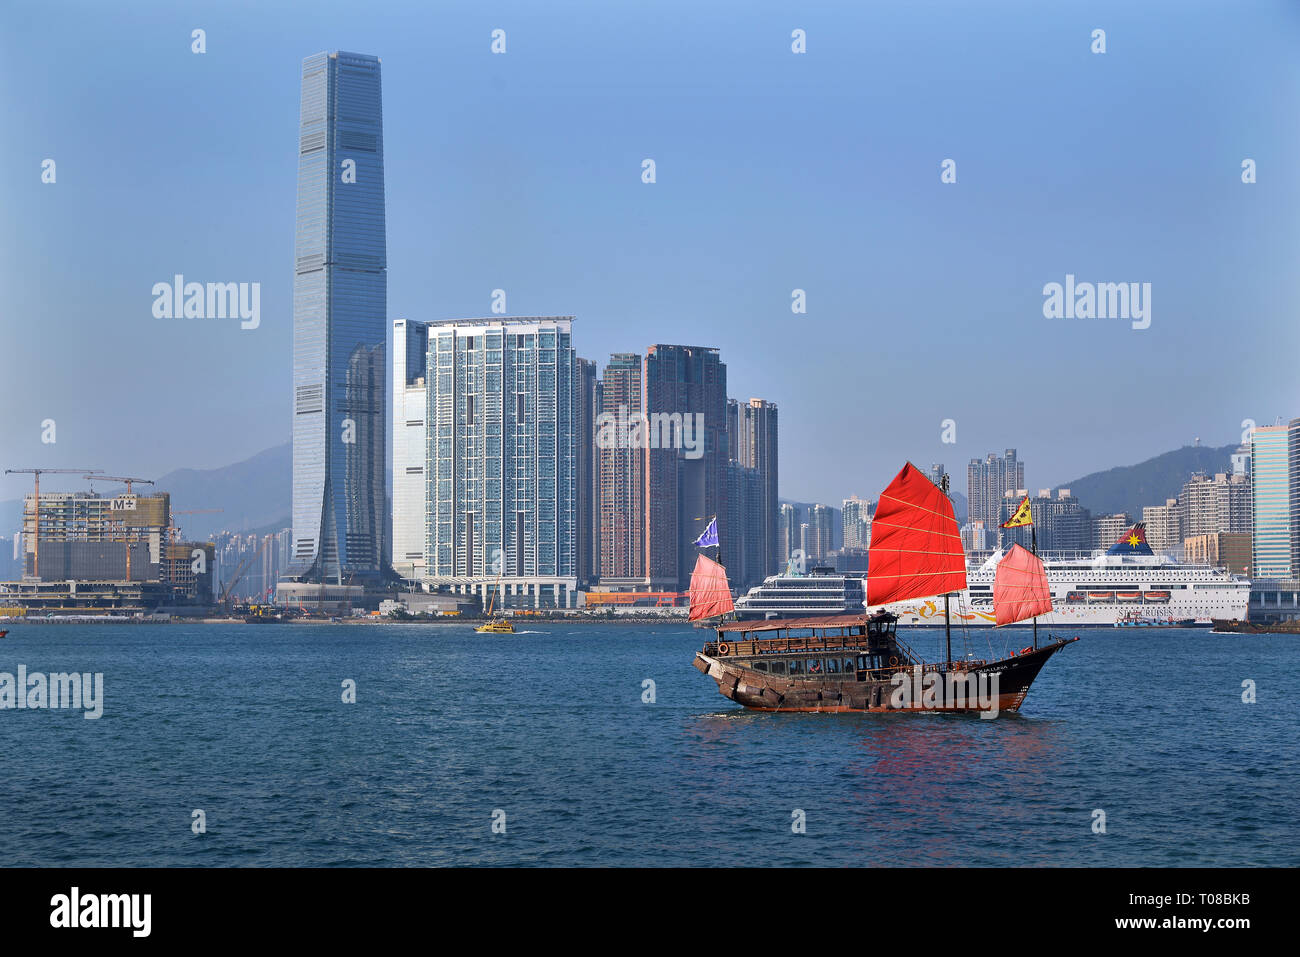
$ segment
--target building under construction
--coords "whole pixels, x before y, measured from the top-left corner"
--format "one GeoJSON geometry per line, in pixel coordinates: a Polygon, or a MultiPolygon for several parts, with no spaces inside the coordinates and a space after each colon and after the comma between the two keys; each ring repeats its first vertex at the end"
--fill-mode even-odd
{"type": "Polygon", "coordinates": [[[136,614],[174,605],[208,605],[213,601],[212,574],[215,547],[210,543],[182,542],[171,520],[170,494],[162,492],[147,495],[134,493],[130,483],[147,480],[127,480],[127,493],[104,496],[93,491],[48,493],[34,492],[25,496],[21,555],[22,581],[0,582],[0,613],[38,615],[83,614],[136,614]]]}

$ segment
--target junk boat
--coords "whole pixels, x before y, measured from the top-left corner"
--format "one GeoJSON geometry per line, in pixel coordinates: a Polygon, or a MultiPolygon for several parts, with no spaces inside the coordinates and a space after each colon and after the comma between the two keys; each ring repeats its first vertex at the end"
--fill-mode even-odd
{"type": "MultiPolygon", "coordinates": [[[[693,666],[716,681],[721,695],[758,711],[839,712],[947,711],[992,713],[1019,710],[1035,677],[1053,655],[1078,638],[1051,638],[1039,647],[1036,618],[1051,611],[1051,596],[1042,562],[1034,552],[1016,544],[999,563],[995,584],[995,605],[999,626],[1034,619],[1034,644],[999,660],[953,660],[949,625],[946,661],[926,662],[896,635],[897,616],[887,613],[726,623],[733,606],[723,566],[700,555],[691,578],[690,619],[716,619],[716,640],[707,642],[694,659],[693,666]]],[[[908,462],[882,494],[873,520],[867,583],[867,606],[878,606],[915,597],[949,595],[966,587],[966,562],[951,501],[943,490],[908,462]]],[[[1022,509],[1029,525],[1027,502],[1022,509]]]]}

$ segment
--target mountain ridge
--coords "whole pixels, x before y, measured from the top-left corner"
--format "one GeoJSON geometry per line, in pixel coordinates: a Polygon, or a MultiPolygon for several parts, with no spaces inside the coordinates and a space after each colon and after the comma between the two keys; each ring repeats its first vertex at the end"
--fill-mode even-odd
{"type": "Polygon", "coordinates": [[[1053,487],[1053,495],[1061,488],[1069,489],[1083,507],[1088,508],[1094,516],[1127,512],[1134,521],[1140,520],[1142,507],[1161,505],[1168,499],[1177,497],[1186,481],[1196,472],[1204,472],[1209,475],[1231,472],[1231,456],[1238,446],[1228,445],[1222,447],[1184,446],[1132,465],[1111,467],[1053,487]]]}

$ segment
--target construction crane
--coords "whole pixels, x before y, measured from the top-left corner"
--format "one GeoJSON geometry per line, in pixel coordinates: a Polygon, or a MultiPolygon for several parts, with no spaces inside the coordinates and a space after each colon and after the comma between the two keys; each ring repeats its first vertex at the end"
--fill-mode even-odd
{"type": "Polygon", "coordinates": [[[98,474],[88,474],[83,477],[92,482],[92,489],[94,480],[101,480],[125,483],[127,496],[132,494],[132,487],[134,483],[153,485],[155,484],[154,480],[132,477],[113,476],[98,474]]]}
{"type": "MultiPolygon", "coordinates": [[[[88,474],[83,477],[91,483],[93,492],[93,480],[101,480],[125,483],[127,496],[133,493],[132,487],[134,483],[154,485],[154,480],[135,477],[112,476],[100,474],[88,474]]],[[[131,556],[131,540],[123,527],[121,540],[125,545],[126,579],[129,583],[132,579],[131,556]]]]}
{"type": "Polygon", "coordinates": [[[267,535],[262,537],[261,544],[251,556],[246,556],[238,565],[231,579],[223,590],[219,599],[219,604],[226,605],[234,588],[242,578],[245,572],[261,555],[274,536],[267,535]]]}
{"type": "Polygon", "coordinates": [[[34,474],[34,515],[33,538],[33,577],[40,578],[39,564],[39,531],[40,501],[39,480],[41,474],[68,473],[95,473],[100,470],[54,468],[34,468],[30,469],[6,469],[4,474],[34,474]]]}

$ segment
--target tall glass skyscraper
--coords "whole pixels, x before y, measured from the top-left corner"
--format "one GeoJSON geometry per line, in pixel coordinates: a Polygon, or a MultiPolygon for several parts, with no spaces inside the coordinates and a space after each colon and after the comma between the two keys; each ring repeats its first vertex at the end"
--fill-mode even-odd
{"type": "Polygon", "coordinates": [[[303,60],[294,280],[293,431],[293,576],[307,581],[344,583],[376,578],[385,571],[385,414],[386,262],[384,169],[380,62],[377,57],[341,52],[316,54],[303,60]]]}
{"type": "Polygon", "coordinates": [[[1251,577],[1285,579],[1292,574],[1290,498],[1289,428],[1279,425],[1254,429],[1252,441],[1252,486],[1254,510],[1251,577]]]}

